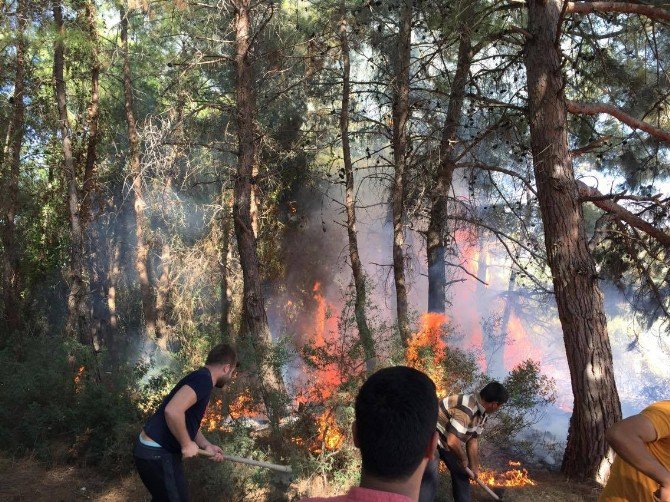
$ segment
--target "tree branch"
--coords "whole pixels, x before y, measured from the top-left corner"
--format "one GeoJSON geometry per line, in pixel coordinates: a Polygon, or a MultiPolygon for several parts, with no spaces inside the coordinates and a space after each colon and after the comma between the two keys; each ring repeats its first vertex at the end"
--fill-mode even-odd
{"type": "Polygon", "coordinates": [[[617,217],[619,220],[624,221],[633,227],[642,231],[655,239],[666,247],[670,247],[670,235],[655,227],[645,220],[632,213],[612,200],[607,199],[595,188],[590,187],[580,180],[576,180],[579,192],[580,200],[589,200],[595,205],[604,211],[617,217]]]}
{"type": "Polygon", "coordinates": [[[665,9],[648,5],[623,2],[593,1],[595,2],[568,2],[567,5],[566,13],[575,13],[586,14],[600,12],[600,13],[611,12],[626,13],[644,15],[651,18],[660,19],[670,21],[670,11],[665,9]]]}
{"type": "Polygon", "coordinates": [[[607,114],[616,118],[633,129],[639,129],[647,133],[664,142],[670,143],[670,132],[661,129],[639,120],[631,116],[614,106],[607,104],[602,104],[582,103],[571,101],[566,101],[568,111],[573,114],[592,115],[603,113],[607,114]]]}
{"type": "Polygon", "coordinates": [[[570,151],[571,155],[573,158],[587,153],[601,146],[613,138],[611,135],[606,135],[594,141],[583,147],[576,149],[570,151]]]}

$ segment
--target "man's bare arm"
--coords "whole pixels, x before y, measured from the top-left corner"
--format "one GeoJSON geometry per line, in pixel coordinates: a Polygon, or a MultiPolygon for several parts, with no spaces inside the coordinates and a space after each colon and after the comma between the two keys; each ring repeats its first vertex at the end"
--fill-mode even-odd
{"type": "MultiPolygon", "coordinates": [[[[657,433],[651,421],[643,415],[639,414],[628,418],[613,425],[606,433],[606,439],[615,452],[625,461],[660,484],[663,492],[670,492],[670,472],[647,450],[646,443],[657,440],[657,433]]],[[[670,498],[661,498],[661,500],[670,500],[670,498]]]]}
{"type": "Polygon", "coordinates": [[[466,442],[466,451],[469,463],[470,470],[472,470],[476,478],[478,475],[479,466],[478,453],[478,438],[472,438],[466,442]]]}
{"type": "Polygon", "coordinates": [[[168,427],[180,444],[182,451],[182,455],[187,458],[197,455],[198,449],[198,445],[191,440],[186,427],[185,418],[185,414],[186,410],[195,404],[197,400],[196,392],[188,385],[183,385],[175,394],[168,403],[165,409],[165,416],[168,427]]]}
{"type": "Polygon", "coordinates": [[[468,467],[468,459],[464,451],[462,446],[462,442],[457,436],[450,432],[447,432],[447,444],[449,447],[450,451],[454,453],[458,458],[464,468],[468,467]]]}

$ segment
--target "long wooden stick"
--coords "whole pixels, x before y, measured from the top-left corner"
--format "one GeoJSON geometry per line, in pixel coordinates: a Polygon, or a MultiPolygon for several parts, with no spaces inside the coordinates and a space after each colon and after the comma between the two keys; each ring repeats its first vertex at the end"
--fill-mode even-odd
{"type": "MultiPolygon", "coordinates": [[[[254,466],[266,468],[281,472],[292,473],[291,467],[289,466],[274,464],[267,462],[259,461],[247,458],[223,454],[223,458],[226,460],[238,463],[241,463],[254,466]]],[[[199,449],[198,454],[202,456],[213,458],[214,454],[210,452],[205,450],[199,449]]]]}
{"type": "Polygon", "coordinates": [[[467,467],[465,468],[466,472],[471,478],[476,480],[476,482],[495,500],[501,500],[500,498],[491,488],[478,478],[475,479],[474,473],[467,467]]]}

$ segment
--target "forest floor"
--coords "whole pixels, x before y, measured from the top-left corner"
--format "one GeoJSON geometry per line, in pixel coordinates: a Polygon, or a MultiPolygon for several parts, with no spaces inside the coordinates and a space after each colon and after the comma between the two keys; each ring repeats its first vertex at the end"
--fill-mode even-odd
{"type": "MultiPolygon", "coordinates": [[[[83,467],[69,466],[58,466],[47,469],[36,461],[31,459],[11,460],[0,456],[0,501],[9,502],[29,500],[34,501],[62,502],[91,500],[101,502],[142,502],[150,500],[138,477],[134,475],[118,478],[107,477],[98,470],[83,467]]],[[[596,502],[600,488],[594,484],[567,482],[557,473],[539,471],[530,473],[537,485],[518,488],[506,488],[503,500],[510,502],[596,502]]],[[[473,487],[473,501],[483,501],[491,499],[478,487],[473,487]]],[[[440,500],[450,500],[450,497],[440,497],[440,500]]]]}

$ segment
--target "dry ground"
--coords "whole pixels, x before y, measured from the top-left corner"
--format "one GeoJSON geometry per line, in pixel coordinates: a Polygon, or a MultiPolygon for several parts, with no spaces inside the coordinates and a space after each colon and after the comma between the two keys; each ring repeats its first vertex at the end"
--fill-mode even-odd
{"type": "MultiPolygon", "coordinates": [[[[91,500],[99,502],[142,502],[150,500],[139,480],[134,474],[120,479],[107,478],[97,470],[72,466],[64,466],[47,469],[32,459],[11,460],[6,458],[0,458],[0,501],[6,502],[23,501],[65,502],[91,500]]],[[[504,500],[511,502],[596,502],[599,490],[597,485],[567,482],[558,474],[546,472],[530,473],[536,482],[536,486],[519,488],[508,488],[504,493],[504,500]]],[[[478,487],[473,487],[473,500],[482,502],[491,499],[478,487]]],[[[300,483],[295,488],[305,493],[305,484],[300,483]]],[[[319,495],[324,495],[328,490],[321,486],[319,495]]],[[[441,496],[440,500],[450,500],[450,497],[441,496]]],[[[317,484],[313,482],[309,484],[315,489],[317,484]]]]}
{"type": "MultiPolygon", "coordinates": [[[[543,471],[539,472],[531,472],[531,478],[536,482],[536,486],[528,486],[520,488],[505,488],[503,494],[503,500],[507,502],[596,502],[601,488],[595,483],[577,483],[573,481],[568,482],[558,473],[543,471]]],[[[478,502],[491,501],[490,497],[479,487],[473,487],[473,500],[478,502]]]]}

